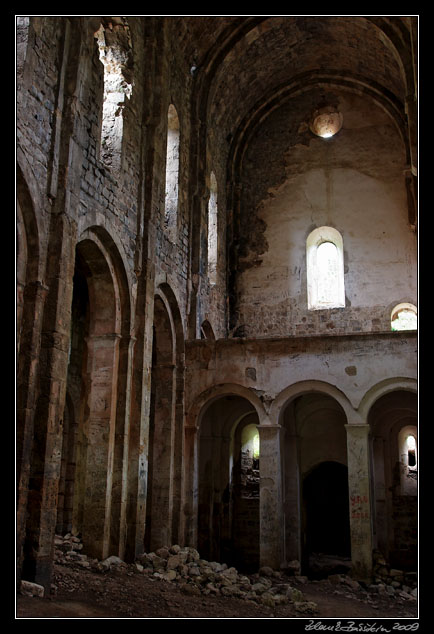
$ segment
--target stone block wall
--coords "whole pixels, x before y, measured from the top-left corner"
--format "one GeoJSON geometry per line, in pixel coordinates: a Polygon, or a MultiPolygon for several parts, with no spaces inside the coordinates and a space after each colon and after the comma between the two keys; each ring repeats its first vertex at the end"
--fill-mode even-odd
{"type": "Polygon", "coordinates": [[[240,178],[240,223],[234,237],[235,261],[230,292],[234,294],[231,316],[231,333],[235,336],[294,336],[316,334],[389,331],[392,307],[403,301],[417,304],[417,266],[416,239],[409,218],[405,180],[406,149],[393,120],[381,109],[361,98],[330,87],[326,95],[315,89],[298,95],[274,110],[253,134],[244,158],[240,178]],[[307,310],[306,240],[312,230],[326,225],[338,230],[343,239],[344,263],[345,308],[307,310]],[[343,127],[335,136],[326,139],[314,136],[309,127],[309,117],[322,98],[336,106],[343,116],[343,127]]]}

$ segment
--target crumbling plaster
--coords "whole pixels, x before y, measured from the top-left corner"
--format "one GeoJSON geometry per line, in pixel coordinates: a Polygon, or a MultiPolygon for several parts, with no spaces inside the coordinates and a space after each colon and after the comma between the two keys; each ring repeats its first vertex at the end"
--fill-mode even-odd
{"type": "Polygon", "coordinates": [[[344,118],[343,129],[331,139],[316,138],[307,127],[306,121],[314,102],[310,94],[296,97],[271,114],[257,130],[244,159],[242,175],[241,218],[238,238],[237,269],[233,275],[236,292],[234,334],[241,328],[245,336],[304,334],[332,329],[340,333],[385,329],[390,315],[389,305],[404,296],[417,296],[417,282],[414,271],[416,256],[416,238],[409,225],[406,188],[403,173],[406,163],[406,150],[394,121],[378,106],[363,97],[334,91],[334,98],[344,118]],[[306,266],[306,238],[313,229],[322,226],[335,227],[343,236],[346,307],[340,310],[314,312],[307,310],[306,266]]]}
{"type": "Polygon", "coordinates": [[[373,335],[356,335],[341,337],[309,337],[294,339],[270,339],[254,340],[244,339],[186,342],[186,382],[191,385],[195,376],[194,389],[188,391],[186,403],[187,420],[189,425],[197,426],[198,403],[204,403],[219,394],[234,393],[234,386],[255,406],[262,420],[266,419],[274,424],[278,423],[280,414],[286,403],[296,396],[313,391],[319,391],[330,395],[341,404],[347,416],[348,424],[365,421],[369,406],[378,395],[375,386],[382,385],[379,395],[396,383],[400,388],[402,376],[414,389],[417,378],[417,363],[414,354],[417,343],[417,333],[384,333],[373,335]],[[374,355],[377,363],[365,363],[374,355]],[[256,370],[254,379],[251,372],[245,371],[251,367],[256,370]],[[213,392],[218,385],[218,392],[213,392]]]}

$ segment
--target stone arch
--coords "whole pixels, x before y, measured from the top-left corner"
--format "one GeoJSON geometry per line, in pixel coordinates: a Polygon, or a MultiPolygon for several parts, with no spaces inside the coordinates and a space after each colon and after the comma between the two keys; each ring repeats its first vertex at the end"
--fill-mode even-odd
{"type": "Polygon", "coordinates": [[[282,443],[282,462],[284,499],[283,504],[285,519],[285,547],[287,561],[294,559],[302,562],[303,571],[316,574],[319,553],[313,550],[321,543],[322,553],[335,557],[350,556],[349,498],[348,491],[347,424],[357,421],[353,408],[344,394],[334,386],[320,381],[302,381],[287,388],[280,393],[272,405],[269,416],[285,430],[282,443]],[[324,513],[324,502],[314,493],[322,485],[334,489],[327,494],[336,502],[334,510],[339,517],[339,522],[333,525],[333,514],[324,513]],[[328,527],[328,535],[332,536],[336,530],[340,531],[338,541],[331,538],[326,545],[315,529],[320,514],[324,515],[322,520],[328,527]],[[339,541],[345,546],[344,552],[331,552],[339,541]]]}
{"type": "Polygon", "coordinates": [[[73,480],[72,529],[81,532],[87,554],[101,558],[122,552],[122,531],[125,491],[123,474],[125,469],[123,440],[126,420],[126,395],[130,363],[130,293],[127,277],[121,256],[109,234],[104,228],[92,226],[82,232],[77,243],[74,274],[67,390],[74,407],[76,432],[69,440],[75,445],[64,444],[62,451],[75,456],[75,472],[73,480]]]}
{"type": "MultiPolygon", "coordinates": [[[[184,472],[185,476],[184,489],[185,512],[184,517],[185,526],[184,530],[186,543],[196,544],[198,539],[198,509],[199,487],[199,447],[202,422],[208,410],[216,400],[229,396],[238,396],[249,404],[249,411],[255,411],[258,416],[259,423],[269,422],[262,402],[254,392],[241,385],[232,383],[215,385],[198,394],[187,408],[185,415],[184,439],[185,443],[184,453],[185,459],[184,472]]],[[[240,411],[236,419],[246,412],[240,411]]]]}
{"type": "Polygon", "coordinates": [[[241,451],[241,431],[248,423],[257,426],[259,422],[259,416],[251,400],[225,386],[226,390],[221,390],[206,401],[201,410],[197,452],[198,456],[197,466],[198,496],[197,529],[198,533],[197,546],[202,556],[211,560],[224,561],[243,570],[257,569],[259,562],[259,528],[260,524],[259,509],[259,495],[249,499],[243,496],[239,486],[241,451]]]}
{"type": "Polygon", "coordinates": [[[34,314],[34,295],[35,285],[40,284],[41,250],[41,238],[39,225],[35,209],[34,198],[31,194],[27,181],[19,164],[17,164],[17,194],[16,217],[17,224],[16,247],[17,314],[17,345],[19,346],[22,325],[27,321],[29,314],[34,314]],[[23,314],[26,309],[26,316],[23,314]]]}
{"type": "Polygon", "coordinates": [[[200,332],[201,330],[201,337],[202,339],[215,340],[215,335],[212,327],[209,321],[208,320],[204,320],[201,325],[200,332]]]}
{"type": "Polygon", "coordinates": [[[154,299],[153,340],[149,437],[148,491],[147,498],[145,541],[145,549],[153,550],[179,540],[181,529],[181,521],[183,465],[183,397],[184,373],[184,340],[182,320],[175,294],[166,282],[157,287],[154,299]]]}
{"type": "Polygon", "coordinates": [[[234,422],[231,432],[231,444],[230,459],[231,463],[230,476],[230,492],[232,524],[232,538],[231,542],[233,554],[231,563],[237,568],[246,572],[255,572],[259,569],[260,559],[260,438],[257,423],[258,419],[256,411],[250,411],[234,422]]]}
{"type": "Polygon", "coordinates": [[[186,414],[186,423],[187,427],[191,427],[196,429],[200,429],[202,419],[204,414],[213,401],[223,396],[234,395],[242,397],[249,401],[252,406],[256,411],[259,418],[260,424],[267,424],[268,418],[265,409],[261,400],[253,391],[239,384],[227,383],[229,384],[219,384],[211,387],[199,394],[189,408],[186,414]]]}
{"type": "MultiPolygon", "coordinates": [[[[126,257],[122,243],[114,231],[109,231],[101,224],[91,224],[83,228],[80,234],[78,242],[83,242],[87,239],[94,242],[99,245],[100,250],[105,253],[105,256],[116,284],[120,314],[119,333],[125,336],[130,332],[132,326],[131,295],[132,281],[131,277],[128,273],[129,269],[126,257]]],[[[94,219],[98,223],[104,218],[98,214],[94,219]]]]}
{"type": "Polygon", "coordinates": [[[377,392],[377,397],[370,407],[367,420],[370,427],[371,449],[371,460],[375,545],[393,568],[414,571],[417,565],[417,469],[416,463],[409,467],[407,440],[410,435],[416,440],[418,433],[418,407],[416,391],[409,389],[404,389],[395,385],[395,389],[389,390],[383,389],[381,395],[377,392]]]}
{"type": "Polygon", "coordinates": [[[17,522],[17,553],[20,560],[26,566],[26,559],[32,562],[33,554],[24,544],[30,533],[26,527],[29,513],[29,503],[28,488],[32,465],[32,457],[35,423],[35,413],[38,396],[38,372],[40,360],[41,340],[41,331],[47,288],[43,283],[42,271],[45,263],[42,230],[37,212],[40,208],[40,199],[39,190],[18,147],[16,178],[16,218],[17,222],[16,249],[16,370],[17,374],[16,419],[16,462],[18,491],[17,522]],[[27,554],[23,551],[27,548],[27,554]]]}
{"type": "Polygon", "coordinates": [[[397,377],[384,380],[371,387],[363,396],[357,409],[362,420],[367,420],[371,408],[380,397],[390,392],[398,390],[410,391],[416,393],[417,391],[417,381],[415,378],[405,377],[397,377]]]}
{"type": "Polygon", "coordinates": [[[274,400],[271,406],[270,413],[270,418],[280,422],[283,410],[292,400],[301,395],[313,392],[318,393],[322,393],[331,397],[341,406],[347,418],[348,424],[359,422],[359,415],[353,407],[348,398],[340,389],[326,382],[314,380],[301,381],[289,386],[280,392],[274,400]]]}

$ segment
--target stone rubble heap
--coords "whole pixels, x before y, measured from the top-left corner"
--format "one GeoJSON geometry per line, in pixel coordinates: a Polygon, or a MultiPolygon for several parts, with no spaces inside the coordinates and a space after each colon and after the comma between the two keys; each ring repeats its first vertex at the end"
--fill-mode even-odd
{"type": "Polygon", "coordinates": [[[374,583],[367,588],[372,592],[376,592],[380,594],[387,594],[391,596],[397,596],[406,599],[417,599],[417,572],[407,572],[400,570],[391,568],[386,561],[380,552],[376,551],[374,554],[374,583]]]}
{"type": "MultiPolygon", "coordinates": [[[[287,564],[283,573],[263,566],[258,573],[247,576],[226,564],[202,559],[195,548],[176,545],[161,548],[156,551],[139,555],[134,564],[127,564],[114,555],[104,560],[92,559],[81,553],[83,546],[78,536],[69,533],[63,537],[55,535],[55,559],[58,564],[73,564],[103,573],[117,567],[124,567],[129,569],[130,574],[139,573],[177,585],[183,593],[194,596],[205,595],[235,597],[267,606],[272,608],[279,605],[292,604],[298,612],[315,616],[319,607],[313,602],[307,601],[303,593],[288,582],[288,578],[302,584],[308,582],[308,578],[300,575],[300,565],[297,560],[287,564]]],[[[413,601],[417,599],[417,579],[415,573],[408,573],[390,568],[380,554],[374,556],[374,578],[372,584],[364,588],[355,580],[345,574],[334,574],[328,575],[327,581],[345,590],[357,592],[362,589],[372,595],[381,595],[413,601]]],[[[21,592],[41,596],[40,587],[30,588],[28,582],[21,582],[27,586],[21,588],[21,592]]],[[[337,590],[337,594],[343,593],[337,590]]]]}
{"type": "Polygon", "coordinates": [[[313,615],[318,609],[315,603],[307,600],[301,591],[284,581],[284,575],[267,567],[261,568],[258,574],[247,576],[241,574],[233,567],[229,567],[225,564],[203,560],[196,549],[177,545],[160,548],[156,552],[146,553],[139,556],[134,564],[127,564],[115,555],[101,561],[89,558],[80,552],[83,547],[78,536],[69,533],[63,537],[55,536],[55,555],[57,563],[66,564],[73,563],[81,567],[104,572],[119,566],[126,567],[137,573],[149,575],[154,579],[159,579],[177,585],[183,593],[193,596],[209,595],[234,597],[255,602],[270,607],[292,603],[298,612],[313,615]]]}
{"type": "Polygon", "coordinates": [[[206,595],[235,597],[255,602],[270,607],[292,603],[298,611],[310,614],[314,614],[317,610],[316,604],[306,600],[301,591],[293,587],[285,581],[281,572],[274,571],[268,567],[261,568],[259,573],[248,576],[239,573],[235,568],[213,561],[208,561],[200,558],[199,552],[194,548],[175,545],[167,548],[160,548],[156,552],[141,554],[136,563],[138,569],[157,578],[176,583],[184,593],[192,595],[206,595]]]}

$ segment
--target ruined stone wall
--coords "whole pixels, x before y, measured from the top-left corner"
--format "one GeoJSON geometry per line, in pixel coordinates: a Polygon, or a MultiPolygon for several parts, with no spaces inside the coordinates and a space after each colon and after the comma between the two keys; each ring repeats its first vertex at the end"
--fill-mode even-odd
{"type": "Polygon", "coordinates": [[[336,334],[389,330],[391,308],[402,300],[416,303],[416,238],[409,225],[406,189],[403,173],[406,163],[405,147],[394,122],[383,110],[366,98],[341,92],[330,87],[325,96],[315,89],[294,97],[271,114],[256,131],[243,162],[238,258],[235,285],[237,300],[235,304],[234,336],[300,335],[332,332],[336,334]],[[345,294],[345,308],[314,310],[307,309],[306,240],[312,229],[328,225],[338,230],[343,238],[345,294]],[[309,128],[309,117],[318,102],[324,98],[343,114],[343,128],[335,136],[327,139],[316,137],[309,128]]]}
{"type": "MultiPolygon", "coordinates": [[[[85,401],[72,403],[76,412],[89,406],[95,422],[101,413],[108,432],[94,456],[103,467],[93,479],[94,489],[112,487],[113,499],[100,495],[101,504],[109,504],[95,519],[95,526],[111,512],[111,520],[86,538],[103,554],[109,549],[132,557],[144,541],[134,533],[144,528],[137,520],[137,504],[143,510],[146,493],[138,479],[146,466],[154,294],[161,283],[171,288],[173,310],[182,315],[178,342],[181,349],[187,312],[189,237],[189,207],[187,203],[189,132],[188,94],[190,77],[181,57],[175,65],[166,26],[161,19],[86,18],[35,18],[19,23],[20,58],[17,96],[19,197],[18,248],[20,328],[18,422],[18,461],[20,466],[18,542],[27,539],[26,551],[35,553],[30,557],[25,574],[48,584],[52,543],[56,520],[57,491],[62,470],[62,420],[69,421],[64,404],[74,396],[85,401]],[[91,395],[77,396],[68,377],[75,259],[83,255],[84,274],[89,284],[92,336],[112,338],[113,359],[102,360],[95,371],[91,395]],[[167,109],[174,100],[181,123],[180,198],[176,239],[169,240],[163,229],[167,118],[167,109]],[[121,71],[112,125],[103,127],[105,70],[96,38],[97,32],[105,32],[106,58],[113,44],[121,71]],[[45,487],[48,495],[27,497],[30,477],[41,490],[45,487]],[[122,132],[109,144],[104,134],[122,132]],[[128,449],[128,462],[122,459],[128,449]],[[104,418],[110,412],[110,422],[104,418]]],[[[88,341],[90,368],[98,353],[94,341],[88,341]]],[[[176,398],[182,421],[182,392],[179,386],[176,398]]],[[[177,470],[182,461],[178,454],[177,470]]]]}
{"type": "Polygon", "coordinates": [[[260,398],[266,408],[284,390],[290,386],[307,381],[323,382],[335,387],[347,397],[355,409],[372,387],[384,381],[405,377],[415,380],[417,375],[417,333],[375,333],[338,337],[332,336],[266,339],[231,339],[214,342],[188,342],[186,348],[186,381],[190,388],[186,396],[186,412],[190,409],[200,394],[210,394],[214,386],[227,385],[229,394],[233,386],[243,386],[260,398]]]}

